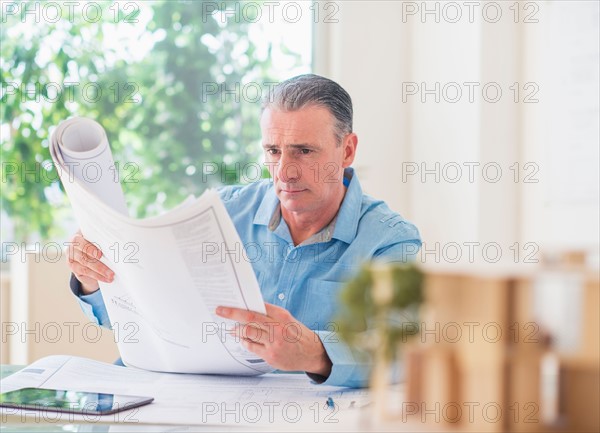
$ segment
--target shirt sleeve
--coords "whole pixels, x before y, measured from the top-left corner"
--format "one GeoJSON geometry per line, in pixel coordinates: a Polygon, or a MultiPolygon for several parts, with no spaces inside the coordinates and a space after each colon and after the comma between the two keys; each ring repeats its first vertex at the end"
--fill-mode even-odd
{"type": "MultiPolygon", "coordinates": [[[[311,373],[306,373],[315,383],[334,386],[367,387],[372,366],[372,360],[369,353],[352,349],[346,344],[332,331],[314,331],[319,337],[332,363],[332,369],[329,377],[319,375],[311,373]]],[[[377,252],[374,257],[378,261],[390,263],[411,262],[416,261],[416,256],[421,246],[421,239],[417,238],[397,243],[377,252]]],[[[391,378],[393,382],[401,380],[401,365],[395,365],[395,369],[392,371],[391,378]]]]}
{"type": "Polygon", "coordinates": [[[375,254],[374,259],[384,263],[399,263],[414,262],[421,247],[422,243],[420,239],[414,239],[397,243],[380,250],[375,254]]]}
{"type": "Polygon", "coordinates": [[[100,290],[98,290],[88,295],[84,295],[81,290],[81,284],[74,274],[71,274],[70,283],[70,288],[74,295],[76,296],[82,310],[89,320],[101,326],[111,329],[110,319],[100,290]]]}
{"type": "Polygon", "coordinates": [[[320,330],[314,331],[320,339],[332,363],[332,369],[330,375],[327,377],[312,373],[305,373],[312,379],[314,383],[333,386],[343,386],[357,388],[367,387],[371,368],[370,356],[366,353],[362,353],[360,357],[356,351],[353,352],[348,345],[344,343],[334,331],[328,331],[320,330]],[[361,362],[360,358],[364,359],[361,362]]]}

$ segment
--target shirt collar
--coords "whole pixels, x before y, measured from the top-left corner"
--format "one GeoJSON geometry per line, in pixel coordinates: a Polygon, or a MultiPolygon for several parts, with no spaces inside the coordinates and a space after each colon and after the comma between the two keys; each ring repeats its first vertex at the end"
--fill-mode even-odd
{"type": "Polygon", "coordinates": [[[344,177],[350,177],[350,181],[343,201],[336,217],[336,222],[334,231],[332,237],[349,244],[355,239],[358,227],[358,223],[361,215],[361,210],[363,193],[357,176],[354,172],[354,168],[345,168],[344,177]]]}
{"type": "Polygon", "coordinates": [[[268,181],[271,182],[271,187],[267,189],[259,207],[256,212],[253,222],[254,224],[261,225],[269,226],[269,224],[274,212],[278,209],[279,205],[279,200],[276,195],[275,190],[272,183],[272,179],[268,181]]]}
{"type": "MultiPolygon", "coordinates": [[[[362,189],[353,168],[345,168],[344,177],[350,179],[343,202],[338,212],[334,218],[319,234],[325,235],[324,231],[333,230],[333,234],[328,233],[322,240],[328,240],[329,236],[347,243],[351,243],[356,236],[360,214],[360,209],[362,201],[362,189]]],[[[253,222],[255,224],[268,226],[271,231],[276,231],[277,227],[281,224],[281,215],[279,199],[276,196],[274,188],[269,188],[266,193],[255,215],[253,222]]]]}

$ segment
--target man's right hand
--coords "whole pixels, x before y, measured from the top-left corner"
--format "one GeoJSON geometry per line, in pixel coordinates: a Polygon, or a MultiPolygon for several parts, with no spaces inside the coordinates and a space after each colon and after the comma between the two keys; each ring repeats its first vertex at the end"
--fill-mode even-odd
{"type": "Polygon", "coordinates": [[[68,266],[75,276],[81,283],[81,289],[84,295],[90,294],[99,289],[99,281],[108,283],[112,282],[114,278],[114,272],[99,260],[102,256],[102,251],[92,243],[86,240],[79,230],[72,239],[68,249],[68,266]]]}

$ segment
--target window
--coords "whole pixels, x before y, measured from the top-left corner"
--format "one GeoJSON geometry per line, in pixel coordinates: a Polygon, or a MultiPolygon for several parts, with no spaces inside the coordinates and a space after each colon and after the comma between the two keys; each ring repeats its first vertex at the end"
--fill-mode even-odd
{"type": "Polygon", "coordinates": [[[0,61],[2,110],[0,121],[2,156],[2,241],[16,239],[20,241],[69,236],[76,227],[49,155],[48,144],[54,125],[71,116],[88,116],[98,121],[105,129],[119,167],[120,177],[132,216],[143,217],[174,206],[190,194],[200,195],[207,187],[254,180],[263,174],[254,170],[261,158],[259,120],[261,95],[276,82],[311,70],[312,17],[308,12],[309,2],[194,2],[190,1],[116,2],[2,2],[2,43],[0,61]]]}

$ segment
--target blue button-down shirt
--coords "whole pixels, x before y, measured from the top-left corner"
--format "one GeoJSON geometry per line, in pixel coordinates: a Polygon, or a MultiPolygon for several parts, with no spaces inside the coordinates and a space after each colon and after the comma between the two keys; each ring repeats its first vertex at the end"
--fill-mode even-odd
{"type": "MultiPolygon", "coordinates": [[[[359,181],[352,169],[345,169],[347,190],[339,211],[333,221],[312,237],[295,247],[285,220],[281,217],[280,204],[270,179],[243,186],[226,186],[218,191],[233,221],[246,250],[243,257],[251,262],[265,301],[284,308],[318,335],[332,363],[331,373],[323,384],[360,387],[366,385],[369,373],[369,365],[360,362],[337,336],[334,321],[339,306],[338,295],[343,283],[357,273],[364,262],[374,259],[386,262],[405,262],[413,259],[422,244],[416,227],[388,208],[385,203],[363,194],[359,181]]],[[[80,296],[82,307],[88,316],[103,326],[111,326],[101,296],[98,291],[90,295],[80,296]]],[[[321,382],[318,377],[311,375],[314,380],[321,382]]]]}

